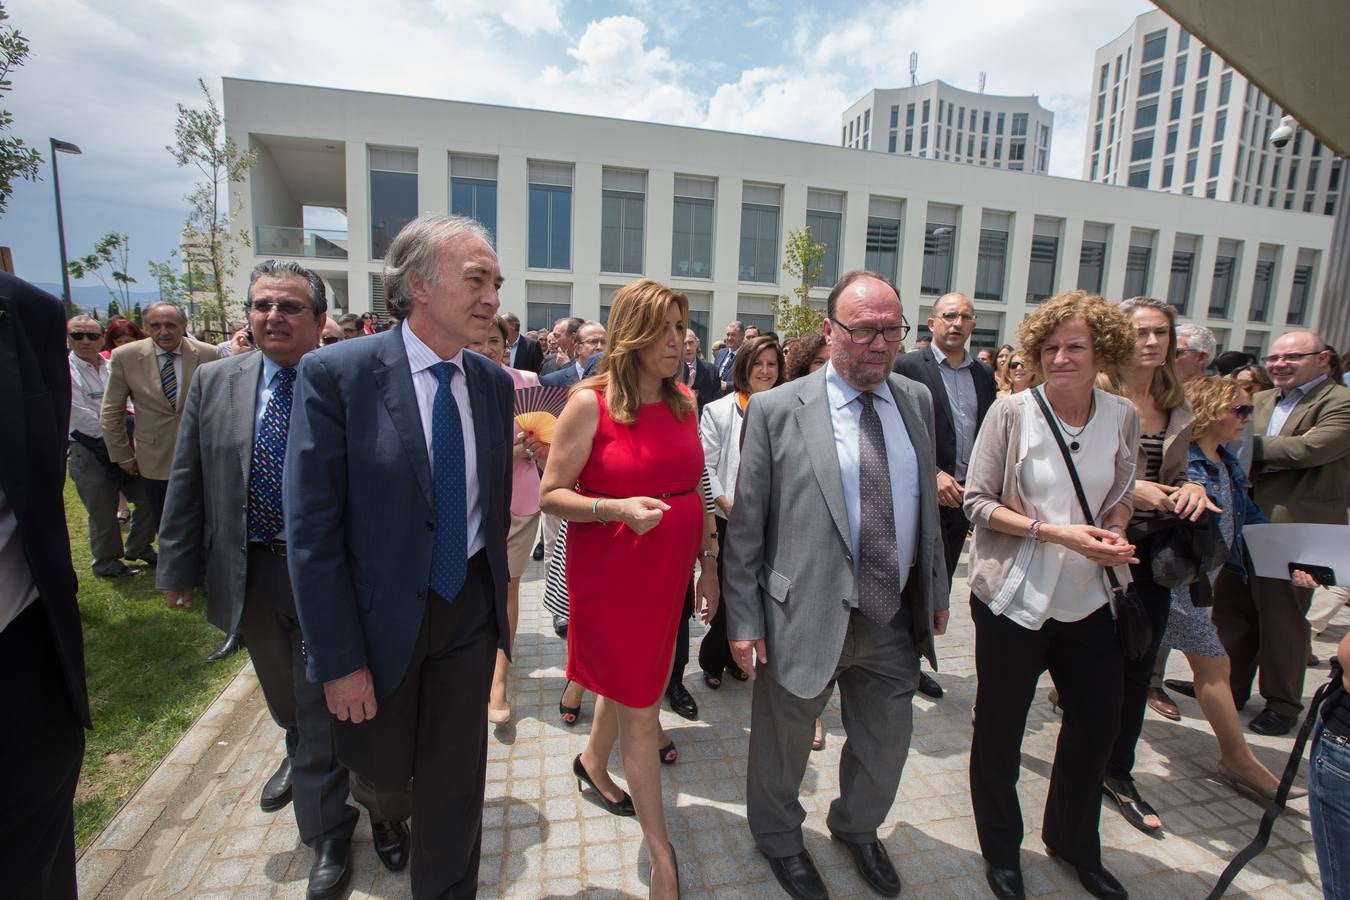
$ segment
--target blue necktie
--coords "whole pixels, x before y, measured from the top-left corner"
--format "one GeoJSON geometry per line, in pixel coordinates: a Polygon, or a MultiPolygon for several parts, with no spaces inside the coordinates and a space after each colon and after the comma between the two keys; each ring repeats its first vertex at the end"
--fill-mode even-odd
{"type": "Polygon", "coordinates": [[[282,532],[284,525],[282,501],[282,478],[293,392],[293,384],[296,374],[295,368],[280,368],[276,374],[274,386],[261,420],[253,447],[250,468],[248,491],[248,533],[251,540],[270,543],[282,532]]]}
{"type": "Polygon", "coordinates": [[[438,381],[432,414],[434,487],[436,520],[430,581],[431,589],[446,601],[453,601],[464,583],[467,564],[467,511],[465,457],[462,427],[458,407],[451,390],[451,380],[457,369],[449,362],[441,362],[431,368],[438,381]]]}

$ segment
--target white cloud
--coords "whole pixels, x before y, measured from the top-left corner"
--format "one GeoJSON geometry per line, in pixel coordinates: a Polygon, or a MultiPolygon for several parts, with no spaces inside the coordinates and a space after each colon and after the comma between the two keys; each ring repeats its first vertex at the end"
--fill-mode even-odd
{"type": "Polygon", "coordinates": [[[786,67],[752,69],[742,73],[738,82],[720,85],[710,100],[705,125],[710,128],[759,134],[767,134],[833,143],[841,113],[851,101],[842,86],[840,75],[823,72],[803,72],[786,67]]]}
{"type": "Polygon", "coordinates": [[[560,3],[549,0],[437,0],[436,7],[446,15],[447,20],[453,23],[469,19],[499,19],[525,36],[538,33],[555,34],[561,32],[560,3]]]}

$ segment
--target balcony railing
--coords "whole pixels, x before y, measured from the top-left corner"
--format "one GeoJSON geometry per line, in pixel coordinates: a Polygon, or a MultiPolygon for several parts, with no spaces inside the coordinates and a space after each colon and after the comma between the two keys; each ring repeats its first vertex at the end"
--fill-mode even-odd
{"type": "Polygon", "coordinates": [[[342,231],[283,226],[257,225],[255,239],[255,254],[259,256],[279,256],[330,259],[347,259],[347,231],[342,231]]]}

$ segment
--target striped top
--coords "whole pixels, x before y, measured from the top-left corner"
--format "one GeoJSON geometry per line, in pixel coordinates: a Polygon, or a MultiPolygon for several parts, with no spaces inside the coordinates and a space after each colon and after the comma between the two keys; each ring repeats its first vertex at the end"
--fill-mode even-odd
{"type": "MultiPolygon", "coordinates": [[[[1165,431],[1151,434],[1143,434],[1139,436],[1140,448],[1143,453],[1145,461],[1145,467],[1143,472],[1137,475],[1137,479],[1155,482],[1160,482],[1163,457],[1163,448],[1165,437],[1165,431]]],[[[1157,517],[1158,511],[1153,509],[1135,509],[1132,518],[1133,523],[1157,517]]]]}

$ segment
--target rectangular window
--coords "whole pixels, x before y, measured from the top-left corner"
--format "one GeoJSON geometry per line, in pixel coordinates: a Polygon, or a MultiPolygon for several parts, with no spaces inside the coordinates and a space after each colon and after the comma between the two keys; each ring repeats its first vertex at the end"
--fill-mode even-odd
{"type": "Polygon", "coordinates": [[[911,153],[913,149],[913,129],[906,129],[904,136],[904,153],[911,153]]]}
{"type": "Polygon", "coordinates": [[[1143,135],[1134,137],[1131,152],[1131,162],[1150,159],[1152,155],[1154,142],[1152,132],[1143,135]]]}
{"type": "Polygon", "coordinates": [[[643,261],[646,173],[606,168],[602,172],[601,272],[629,274],[643,274],[644,268],[643,261]]]}
{"type": "Polygon", "coordinates": [[[1155,66],[1140,73],[1138,84],[1138,95],[1142,97],[1158,93],[1161,89],[1162,70],[1161,66],[1155,66]]]}
{"type": "Polygon", "coordinates": [[[1216,116],[1213,134],[1211,140],[1216,143],[1223,141],[1226,131],[1226,112],[1221,111],[1216,116]]]}
{"type": "Polygon", "coordinates": [[[1183,55],[1179,55],[1176,60],[1174,72],[1174,78],[1173,83],[1174,87],[1178,87],[1184,84],[1187,66],[1187,57],[1183,55]]]}
{"type": "Polygon", "coordinates": [[[1232,72],[1227,72],[1221,77],[1218,101],[1219,106],[1225,106],[1229,101],[1231,93],[1232,72]]]}
{"type": "Polygon", "coordinates": [[[1092,294],[1100,294],[1103,289],[1108,230],[1107,226],[1094,223],[1085,223],[1080,251],[1080,261],[1077,288],[1092,294]]]}
{"type": "Polygon", "coordinates": [[[1200,52],[1198,78],[1207,78],[1210,72],[1211,59],[1212,55],[1208,48],[1202,48],[1200,52]]]}
{"type": "Polygon", "coordinates": [[[1169,121],[1176,121],[1180,119],[1182,107],[1182,92],[1178,90],[1172,94],[1169,113],[1169,121]]]}
{"type": "Polygon", "coordinates": [[[1249,315],[1249,320],[1253,322],[1267,322],[1273,289],[1276,260],[1273,252],[1263,248],[1256,265],[1249,315]]]}
{"type": "Polygon", "coordinates": [[[863,129],[864,133],[870,133],[871,117],[871,110],[869,109],[864,111],[863,129]]]}
{"type": "Polygon", "coordinates": [[[526,330],[550,329],[557,320],[571,315],[571,285],[566,283],[536,282],[526,282],[526,321],[525,326],[526,330]]]}
{"type": "Polygon", "coordinates": [[[1127,183],[1129,187],[1142,188],[1147,188],[1149,184],[1150,168],[1147,164],[1141,167],[1133,168],[1129,171],[1127,183]]]}
{"type": "Polygon", "coordinates": [[[864,265],[867,270],[881,274],[894,284],[898,281],[900,237],[902,214],[902,201],[871,197],[869,204],[869,213],[864,265]]]}
{"type": "MultiPolygon", "coordinates": [[[[1312,265],[1297,265],[1294,270],[1293,283],[1286,321],[1286,325],[1303,325],[1307,310],[1312,273],[1312,265]]],[[[1305,255],[1301,251],[1300,258],[1305,255]]]]}
{"type": "Polygon", "coordinates": [[[1057,220],[1042,219],[1038,217],[1035,223],[1031,246],[1027,291],[1027,302],[1040,302],[1053,294],[1055,289],[1055,278],[1058,260],[1060,224],[1057,220]]]}
{"type": "Polygon", "coordinates": [[[1205,197],[1208,199],[1215,199],[1217,195],[1217,181],[1210,181],[1206,184],[1205,193],[1205,197]]]}
{"type": "Polygon", "coordinates": [[[1150,237],[1148,245],[1135,242],[1144,239],[1137,235],[1132,238],[1127,257],[1123,297],[1129,298],[1148,294],[1151,271],[1152,241],[1150,237]]]}
{"type": "Polygon", "coordinates": [[[1183,52],[1189,48],[1190,40],[1190,34],[1184,30],[1180,30],[1178,37],[1178,52],[1183,52]]]}
{"type": "Polygon", "coordinates": [[[676,175],[674,183],[674,210],[672,234],[672,276],[690,278],[711,278],[713,273],[712,264],[714,212],[716,185],[715,180],[676,175]]]}
{"type": "MultiPolygon", "coordinates": [[[[1234,279],[1236,275],[1236,257],[1232,255],[1217,255],[1215,264],[1208,313],[1210,318],[1225,319],[1229,316],[1229,309],[1234,279]]],[[[1226,248],[1220,247],[1221,252],[1226,248]]]]}
{"type": "Polygon", "coordinates": [[[1174,164],[1169,160],[1163,164],[1161,182],[1160,187],[1165,189],[1171,187],[1173,179],[1174,169],[1174,164]]]}
{"type": "Polygon", "coordinates": [[[1094,135],[1093,146],[1092,148],[1093,152],[1100,150],[1102,134],[1102,129],[1100,125],[1095,126],[1094,135]]]}
{"type": "Polygon", "coordinates": [[[945,103],[943,99],[938,99],[937,116],[936,120],[938,124],[942,123],[945,111],[945,103]]]}
{"type": "Polygon", "coordinates": [[[1184,184],[1189,185],[1193,183],[1196,179],[1198,158],[1196,154],[1190,154],[1186,161],[1184,184]]]}
{"type": "Polygon", "coordinates": [[[920,127],[920,150],[923,151],[928,147],[928,132],[929,130],[927,124],[920,127]]]}
{"type": "Polygon", "coordinates": [[[1025,160],[1025,142],[1022,140],[1011,140],[1009,146],[1008,158],[1010,162],[1017,162],[1025,160]]]}
{"type": "Polygon", "coordinates": [[[1207,88],[1203,83],[1197,87],[1194,97],[1193,113],[1198,114],[1204,112],[1207,94],[1207,88]]]}
{"type": "Polygon", "coordinates": [[[1004,135],[1005,114],[1003,113],[998,113],[996,119],[996,135],[1004,135]]]}
{"type": "Polygon", "coordinates": [[[779,219],[781,203],[781,187],[746,183],[743,187],[742,220],[741,224],[739,281],[776,283],[778,279],[778,259],[779,219]]]}
{"type": "Polygon", "coordinates": [[[383,259],[389,245],[402,228],[417,216],[417,151],[370,147],[368,156],[370,187],[370,221],[371,259],[383,259]]]}
{"type": "Polygon", "coordinates": [[[1141,63],[1146,63],[1160,59],[1165,55],[1166,41],[1166,29],[1148,35],[1144,38],[1143,49],[1141,57],[1141,63]]]}
{"type": "Polygon", "coordinates": [[[493,157],[474,156],[450,154],[451,187],[450,208],[452,214],[469,217],[479,222],[492,234],[495,246],[497,217],[497,160],[493,157]]]}
{"type": "Polygon", "coordinates": [[[1010,214],[984,211],[979,241],[974,299],[1004,302],[1008,240],[1011,220],[1010,214]]]}
{"type": "Polygon", "coordinates": [[[1177,148],[1178,126],[1172,126],[1167,130],[1165,149],[1165,154],[1174,154],[1177,148]]]}
{"type": "Polygon", "coordinates": [[[909,103],[906,107],[906,127],[911,127],[914,125],[915,115],[915,104],[909,103]]]}
{"type": "Polygon", "coordinates": [[[1152,101],[1145,103],[1141,103],[1137,106],[1135,120],[1135,128],[1153,127],[1157,121],[1157,116],[1158,106],[1156,101],[1152,101]]]}
{"type": "Polygon", "coordinates": [[[1212,149],[1210,157],[1209,173],[1208,178],[1217,178],[1221,164],[1222,156],[1221,147],[1217,146],[1212,149]]]}
{"type": "Polygon", "coordinates": [[[953,266],[953,250],[955,245],[957,210],[952,207],[929,205],[925,232],[923,267],[921,281],[921,293],[929,295],[940,296],[950,291],[953,266]]]}
{"type": "Polygon", "coordinates": [[[1011,136],[1025,136],[1027,132],[1028,115],[1015,113],[1012,115],[1011,132],[1011,136]]]}
{"type": "Polygon", "coordinates": [[[1291,162],[1286,189],[1291,190],[1295,189],[1297,183],[1297,179],[1299,168],[1299,160],[1294,158],[1291,162]]]}
{"type": "Polygon", "coordinates": [[[899,114],[899,105],[892,105],[890,108],[890,112],[889,127],[893,129],[898,128],[899,114]]]}
{"type": "Polygon", "coordinates": [[[1196,238],[1178,235],[1172,261],[1166,298],[1182,315],[1186,315],[1192,294],[1196,238]]]}
{"type": "Polygon", "coordinates": [[[982,133],[988,134],[990,130],[991,114],[989,111],[984,111],[982,119],[982,133]]]}
{"type": "Polygon", "coordinates": [[[1104,91],[1108,85],[1109,81],[1109,74],[1110,68],[1109,63],[1102,65],[1100,72],[1099,85],[1099,91],[1104,91]]]}
{"type": "Polygon", "coordinates": [[[1200,146],[1201,142],[1203,120],[1201,116],[1192,119],[1190,129],[1188,148],[1190,150],[1195,150],[1200,146]]]}
{"type": "Polygon", "coordinates": [[[814,190],[808,190],[807,206],[805,224],[810,230],[812,240],[826,245],[820,272],[813,285],[819,287],[830,287],[838,280],[839,270],[840,247],[842,240],[842,217],[844,202],[844,194],[814,190]]]}
{"type": "Polygon", "coordinates": [[[573,166],[566,164],[529,161],[528,166],[528,267],[540,269],[569,269],[571,265],[571,213],[573,166]]]}
{"type": "Polygon", "coordinates": [[[897,132],[893,131],[889,133],[888,144],[888,153],[895,153],[897,149],[897,132]]]}
{"type": "Polygon", "coordinates": [[[922,112],[921,121],[924,125],[930,121],[931,100],[922,100],[922,112]]]}

